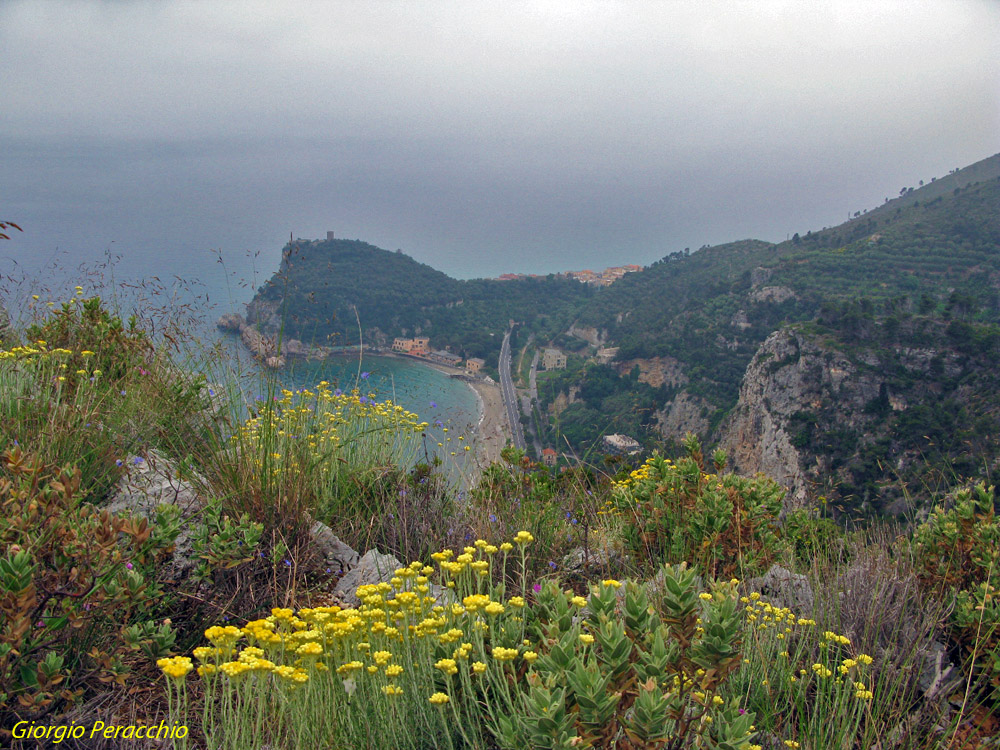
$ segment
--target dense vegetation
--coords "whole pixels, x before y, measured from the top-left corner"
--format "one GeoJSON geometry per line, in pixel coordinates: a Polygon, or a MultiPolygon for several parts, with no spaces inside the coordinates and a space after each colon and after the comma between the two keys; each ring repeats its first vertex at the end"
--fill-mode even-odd
{"type": "MultiPolygon", "coordinates": [[[[594,451],[602,434],[624,431],[650,447],[678,445],[684,430],[666,433],[661,417],[678,395],[689,400],[702,438],[718,440],[735,405],[747,367],[768,335],[789,325],[812,323],[830,347],[847,350],[855,361],[876,358],[893,373],[885,382],[889,392],[907,391],[909,408],[899,415],[876,404],[866,413],[893,417],[867,437],[854,430],[828,426],[837,405],[804,406],[792,428],[795,445],[810,455],[824,451],[832,472],[815,480],[819,491],[873,511],[888,506],[865,503],[882,487],[901,479],[893,463],[903,455],[908,465],[919,452],[936,475],[969,476],[996,458],[992,411],[983,407],[992,386],[986,373],[1000,313],[1000,161],[1000,154],[916,189],[903,189],[899,197],[838,226],[805,233],[778,244],[749,240],[669,254],[640,273],[629,274],[606,289],[596,289],[557,277],[504,282],[485,280],[457,281],[403,256],[349,241],[292,243],[280,273],[260,290],[259,300],[285,306],[272,319],[285,322],[286,334],[310,341],[356,341],[359,321],[368,342],[391,343],[392,336],[419,332],[462,356],[479,356],[495,367],[503,331],[516,320],[517,346],[557,346],[572,354],[568,372],[542,375],[534,421],[543,444],[583,456],[594,451]],[[649,387],[624,361],[671,358],[683,377],[671,386],[649,387]],[[915,345],[936,352],[933,371],[920,375],[899,373],[898,350],[915,345]],[[589,361],[597,349],[581,338],[584,329],[619,352],[611,366],[589,361]],[[946,374],[939,367],[952,353],[962,358],[958,373],[946,374]]],[[[905,475],[904,482],[926,497],[928,477],[905,475]]]]}
{"type": "Polygon", "coordinates": [[[469,493],[458,494],[430,465],[410,465],[409,440],[429,425],[389,404],[323,383],[295,394],[264,383],[269,399],[243,404],[239,390],[219,373],[178,368],[164,347],[81,291],[50,313],[41,307],[35,326],[6,334],[0,354],[2,449],[0,472],[0,724],[4,745],[34,747],[26,728],[158,725],[188,729],[170,742],[174,747],[573,748],[872,748],[976,747],[994,732],[1000,615],[994,597],[1000,523],[995,519],[993,489],[982,485],[940,494],[940,508],[913,527],[847,532],[806,512],[780,516],[782,491],[771,479],[734,476],[719,450],[707,457],[693,435],[676,461],[657,456],[613,474],[580,469],[555,476],[513,451],[485,471],[469,493]],[[346,542],[411,560],[359,589],[356,607],[330,601],[328,593],[341,574],[318,557],[309,527],[324,518],[346,542]],[[198,510],[189,514],[173,501],[147,508],[133,497],[120,505],[122,489],[165,467],[197,495],[198,510]]]}

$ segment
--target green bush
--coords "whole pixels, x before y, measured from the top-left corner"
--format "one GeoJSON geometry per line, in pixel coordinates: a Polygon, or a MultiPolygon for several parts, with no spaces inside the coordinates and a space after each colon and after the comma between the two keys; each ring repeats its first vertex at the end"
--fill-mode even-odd
{"type": "Polygon", "coordinates": [[[636,556],[654,563],[690,562],[705,574],[714,577],[750,576],[765,570],[778,553],[780,542],[778,519],[784,491],[775,481],[765,477],[747,478],[723,472],[726,454],[718,450],[714,457],[715,473],[706,473],[700,445],[695,437],[689,436],[686,442],[688,455],[675,462],[656,454],[618,484],[613,509],[625,519],[626,544],[636,556]]]}

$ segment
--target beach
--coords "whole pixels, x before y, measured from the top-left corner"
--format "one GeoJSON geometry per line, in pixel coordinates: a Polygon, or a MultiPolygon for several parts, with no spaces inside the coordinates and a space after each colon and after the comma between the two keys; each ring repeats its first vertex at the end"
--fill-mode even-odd
{"type": "MultiPolygon", "coordinates": [[[[476,465],[480,472],[494,463],[500,461],[502,449],[507,445],[511,433],[503,403],[500,387],[496,382],[463,376],[462,380],[476,393],[479,409],[479,418],[476,428],[474,442],[476,454],[476,465]]],[[[465,375],[465,370],[415,357],[405,357],[409,359],[448,375],[465,375]]],[[[406,356],[396,353],[380,352],[378,356],[401,357],[406,356]]]]}

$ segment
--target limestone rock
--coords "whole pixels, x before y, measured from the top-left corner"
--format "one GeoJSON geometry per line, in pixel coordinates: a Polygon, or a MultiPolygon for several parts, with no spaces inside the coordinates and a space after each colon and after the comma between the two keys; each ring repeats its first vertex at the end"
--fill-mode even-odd
{"type": "Polygon", "coordinates": [[[747,592],[758,592],[772,604],[790,608],[796,615],[805,617],[812,613],[814,600],[813,590],[806,576],[801,574],[796,574],[775,563],[764,576],[746,580],[744,586],[747,592]]]}
{"type": "Polygon", "coordinates": [[[119,481],[106,508],[110,513],[119,514],[126,512],[153,520],[158,505],[169,504],[178,506],[181,513],[182,530],[176,539],[172,562],[176,574],[183,575],[196,566],[197,560],[193,554],[190,526],[191,521],[203,507],[203,501],[192,483],[179,477],[176,464],[153,451],[143,457],[136,456],[128,461],[128,471],[119,481]]]}
{"type": "Polygon", "coordinates": [[[356,566],[340,579],[333,591],[333,595],[349,606],[355,607],[361,604],[355,593],[358,586],[388,582],[402,565],[394,556],[382,553],[374,549],[368,551],[361,557],[356,566]]]}
{"type": "Polygon", "coordinates": [[[358,564],[360,557],[356,551],[337,537],[327,525],[317,521],[311,526],[310,533],[313,545],[319,555],[323,558],[325,565],[333,571],[349,571],[358,564]]]}

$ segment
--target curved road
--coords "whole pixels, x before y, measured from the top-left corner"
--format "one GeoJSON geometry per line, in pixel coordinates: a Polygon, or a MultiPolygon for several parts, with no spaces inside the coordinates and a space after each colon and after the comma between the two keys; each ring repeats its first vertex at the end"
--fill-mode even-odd
{"type": "Polygon", "coordinates": [[[513,444],[515,448],[522,451],[526,450],[526,444],[519,416],[517,393],[513,385],[511,374],[511,354],[509,342],[512,330],[508,330],[504,337],[500,354],[498,372],[499,370],[501,391],[505,409],[510,426],[513,444]]]}

